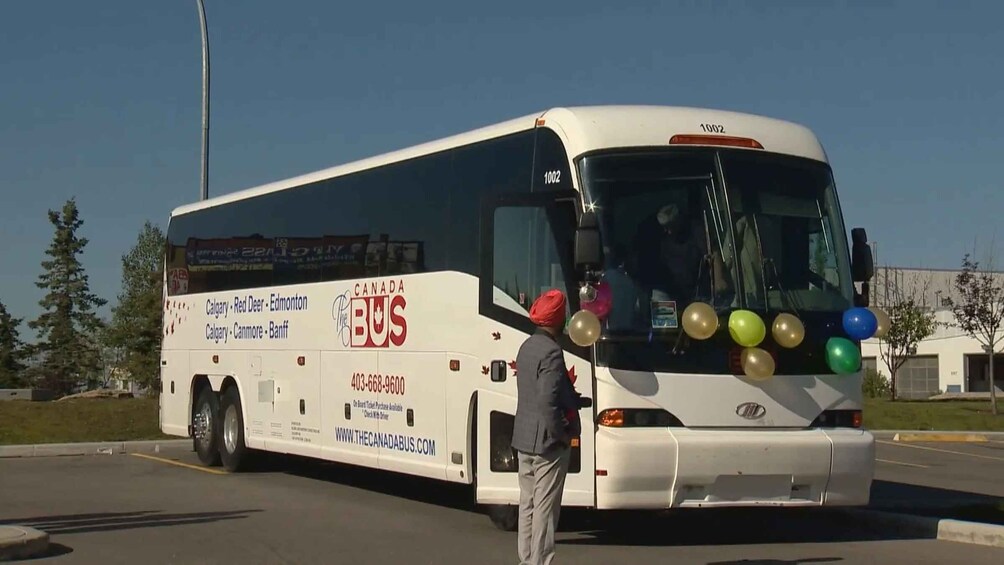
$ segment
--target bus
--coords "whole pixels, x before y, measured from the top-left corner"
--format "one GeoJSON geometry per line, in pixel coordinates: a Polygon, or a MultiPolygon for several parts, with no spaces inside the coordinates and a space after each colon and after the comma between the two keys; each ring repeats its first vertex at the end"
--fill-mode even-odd
{"type": "Polygon", "coordinates": [[[562,505],[600,509],[662,509],[743,506],[855,506],[868,504],[874,465],[874,437],[861,426],[861,373],[831,370],[824,347],[830,337],[842,335],[841,316],[850,308],[866,305],[873,268],[865,231],[856,228],[848,241],[832,172],[821,144],[809,128],[776,119],[728,111],[668,106],[590,106],[548,110],[414,147],[179,207],[170,216],[165,257],[160,426],[165,434],[190,438],[201,462],[237,472],[256,451],[290,454],[471,485],[474,497],[498,528],[513,530],[519,497],[516,458],[510,444],[516,404],[516,353],[534,329],[527,313],[536,296],[553,287],[566,292],[570,317],[602,290],[608,309],[592,342],[560,335],[569,374],[583,399],[581,436],[574,440],[562,505]],[[725,323],[738,310],[756,313],[768,330],[759,347],[775,361],[773,375],[746,376],[741,348],[725,323]],[[723,322],[710,337],[695,340],[683,330],[682,315],[695,301],[707,304],[723,322]],[[799,318],[805,335],[799,347],[780,347],[769,328],[781,312],[799,318]]]}

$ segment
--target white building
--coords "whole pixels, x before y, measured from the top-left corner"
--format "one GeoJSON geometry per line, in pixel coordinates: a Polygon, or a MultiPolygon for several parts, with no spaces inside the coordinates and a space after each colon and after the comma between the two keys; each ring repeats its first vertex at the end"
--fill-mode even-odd
{"type": "MultiPolygon", "coordinates": [[[[903,363],[897,374],[897,397],[905,399],[914,398],[926,398],[942,393],[989,393],[989,357],[979,342],[965,335],[955,324],[955,319],[949,307],[949,300],[956,296],[954,282],[959,271],[885,267],[877,267],[871,290],[871,303],[881,309],[895,303],[898,296],[913,295],[921,306],[934,311],[939,327],[933,335],[918,344],[915,353],[903,363]]],[[[864,369],[874,369],[888,378],[891,372],[881,356],[879,341],[872,338],[861,345],[864,369]]],[[[998,351],[995,357],[995,384],[999,394],[1004,394],[1004,352],[998,351]]],[[[1004,283],[1004,272],[993,273],[1004,283]]]]}

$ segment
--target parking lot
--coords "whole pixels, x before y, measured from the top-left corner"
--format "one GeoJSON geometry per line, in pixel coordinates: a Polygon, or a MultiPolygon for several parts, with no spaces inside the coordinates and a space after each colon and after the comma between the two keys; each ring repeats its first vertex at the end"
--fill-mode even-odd
{"type": "MultiPolygon", "coordinates": [[[[271,457],[251,473],[231,475],[198,467],[192,452],[171,449],[154,456],[114,455],[0,460],[0,522],[35,526],[52,534],[52,554],[38,563],[437,563],[515,564],[515,536],[495,529],[471,504],[469,491],[450,485],[292,458],[271,457]]],[[[680,512],[670,514],[565,512],[559,539],[559,562],[583,564],[624,562],[725,564],[868,563],[1000,563],[1004,550],[925,539],[903,539],[870,529],[843,513],[765,509],[680,512]]],[[[876,488],[878,503],[892,503],[927,491],[946,497],[967,488],[983,497],[1002,494],[994,479],[1004,472],[1003,445],[932,447],[963,455],[881,443],[876,488]]]]}
{"type": "Polygon", "coordinates": [[[876,455],[876,482],[873,488],[873,505],[890,508],[913,507],[938,507],[968,504],[987,504],[1001,501],[1004,496],[1004,440],[995,440],[979,443],[906,443],[892,441],[892,436],[880,434],[877,438],[876,455]]]}

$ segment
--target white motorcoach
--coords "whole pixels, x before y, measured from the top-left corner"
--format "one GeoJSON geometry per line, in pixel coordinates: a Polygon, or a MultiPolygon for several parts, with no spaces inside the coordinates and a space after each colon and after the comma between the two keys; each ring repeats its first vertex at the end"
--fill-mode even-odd
{"type": "Polygon", "coordinates": [[[184,206],[171,213],[166,252],[161,427],[166,434],[192,438],[201,461],[237,471],[251,449],[294,454],[475,485],[476,497],[500,527],[513,528],[518,494],[515,459],[509,444],[516,401],[515,352],[533,329],[526,310],[543,289],[560,288],[569,294],[570,315],[580,308],[580,287],[602,281],[613,295],[600,340],[587,348],[561,338],[576,389],[593,404],[581,410],[583,433],[575,443],[563,504],[610,509],[761,505],[804,506],[867,504],[873,475],[874,438],[861,428],[861,374],[836,374],[825,363],[826,338],[840,334],[842,312],[866,302],[872,261],[862,229],[848,242],[827,157],[813,133],[799,125],[752,115],[694,108],[611,106],[555,109],[404,150],[184,206]],[[708,340],[691,340],[680,329],[680,314],[694,300],[706,301],[725,319],[736,308],[757,312],[768,325],[763,347],[777,361],[774,377],[763,381],[743,376],[740,349],[724,327],[708,340]],[[805,342],[791,350],[771,342],[770,319],[780,312],[795,313],[805,326],[805,342]]]}

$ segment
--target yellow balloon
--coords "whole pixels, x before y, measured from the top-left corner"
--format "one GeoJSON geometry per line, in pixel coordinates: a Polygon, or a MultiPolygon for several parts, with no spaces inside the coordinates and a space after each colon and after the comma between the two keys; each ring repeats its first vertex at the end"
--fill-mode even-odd
{"type": "Polygon", "coordinates": [[[777,344],[788,349],[794,348],[801,344],[805,336],[805,328],[801,321],[796,317],[787,313],[781,313],[775,319],[772,326],[772,334],[777,344]]]}
{"type": "Polygon", "coordinates": [[[601,331],[601,323],[597,316],[592,312],[585,310],[580,310],[573,315],[569,323],[568,330],[569,335],[572,341],[578,345],[584,347],[591,346],[599,339],[601,331]]]}
{"type": "Polygon", "coordinates": [[[769,379],[773,376],[775,369],[775,364],[772,356],[766,351],[760,348],[752,347],[748,347],[743,350],[741,358],[741,364],[745,375],[750,378],[757,381],[765,381],[769,379]]]}
{"type": "Polygon", "coordinates": [[[875,316],[878,322],[876,331],[872,337],[880,338],[884,338],[887,334],[891,326],[891,321],[887,313],[880,308],[870,307],[869,309],[875,316]]]}
{"type": "Polygon", "coordinates": [[[744,347],[754,347],[759,345],[765,337],[766,333],[765,325],[762,319],[754,312],[747,310],[736,310],[731,313],[728,324],[729,331],[731,336],[736,343],[744,347]]]}
{"type": "Polygon", "coordinates": [[[684,330],[691,338],[699,340],[704,340],[712,337],[719,327],[719,320],[716,312],[709,304],[701,302],[694,302],[684,310],[682,324],[684,330]]]}

